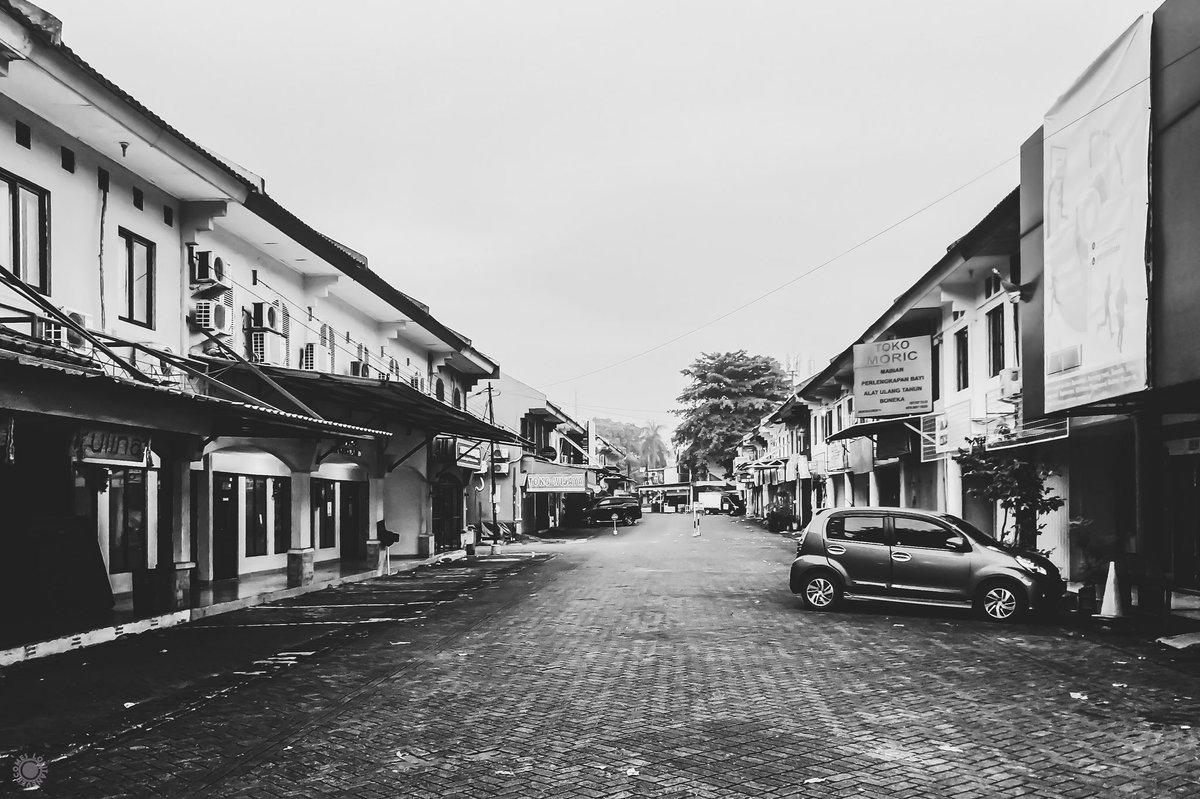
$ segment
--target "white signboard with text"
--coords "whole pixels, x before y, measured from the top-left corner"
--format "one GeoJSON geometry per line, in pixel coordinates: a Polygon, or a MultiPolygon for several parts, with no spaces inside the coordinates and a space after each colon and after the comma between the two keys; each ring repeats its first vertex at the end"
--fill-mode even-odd
{"type": "Polygon", "coordinates": [[[586,482],[586,474],[582,472],[572,473],[536,474],[528,474],[525,488],[528,493],[585,493],[587,489],[586,482]]]}
{"type": "Polygon", "coordinates": [[[856,418],[872,418],[929,413],[933,407],[931,341],[929,335],[855,345],[853,350],[854,370],[854,414],[856,418]]]}
{"type": "Polygon", "coordinates": [[[1044,132],[1045,411],[1065,410],[1147,388],[1147,290],[1146,257],[1149,191],[1150,73],[1151,17],[1147,14],[1122,34],[1046,114],[1044,132]]]}

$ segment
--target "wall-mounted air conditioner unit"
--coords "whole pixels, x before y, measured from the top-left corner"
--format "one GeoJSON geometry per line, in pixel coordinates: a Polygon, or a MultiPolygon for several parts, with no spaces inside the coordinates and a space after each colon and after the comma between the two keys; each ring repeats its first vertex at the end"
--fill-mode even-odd
{"type": "Polygon", "coordinates": [[[351,376],[360,377],[370,377],[370,367],[368,362],[355,360],[357,361],[351,361],[349,367],[351,376]]]}
{"type": "Polygon", "coordinates": [[[194,290],[200,290],[218,287],[230,288],[231,284],[226,265],[221,257],[215,255],[210,251],[194,252],[190,260],[191,268],[191,284],[194,290]]]}
{"type": "Polygon", "coordinates": [[[266,330],[255,330],[250,333],[250,349],[252,359],[255,363],[274,366],[281,366],[284,361],[284,348],[286,343],[281,336],[266,330]]]}
{"type": "MultiPolygon", "coordinates": [[[[91,329],[93,323],[91,315],[63,306],[59,310],[77,325],[85,329],[91,329]]],[[[68,325],[62,325],[66,345],[75,348],[85,347],[88,342],[80,332],[68,325]]]]}
{"type": "Polygon", "coordinates": [[[228,306],[221,302],[214,300],[198,300],[193,307],[192,322],[197,328],[214,333],[227,335],[232,332],[232,315],[228,306]]]}
{"type": "Polygon", "coordinates": [[[1001,399],[1012,401],[1020,398],[1022,391],[1022,385],[1021,370],[1018,366],[1017,368],[1008,368],[1001,370],[1000,376],[1001,386],[1000,384],[1001,399]]]}
{"type": "Polygon", "coordinates": [[[330,372],[329,350],[317,344],[309,343],[300,348],[299,369],[308,371],[330,372]]]}
{"type": "Polygon", "coordinates": [[[280,332],[281,316],[279,307],[271,303],[263,302],[253,302],[251,310],[250,326],[252,330],[268,331],[276,333],[280,332]]]}

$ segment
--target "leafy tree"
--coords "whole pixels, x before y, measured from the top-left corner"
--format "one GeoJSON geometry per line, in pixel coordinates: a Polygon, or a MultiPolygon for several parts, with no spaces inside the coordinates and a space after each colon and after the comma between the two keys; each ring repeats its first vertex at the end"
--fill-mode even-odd
{"type": "Polygon", "coordinates": [[[985,450],[983,437],[968,438],[968,449],[960,449],[954,458],[961,466],[963,476],[979,478],[966,488],[971,495],[993,502],[998,502],[1005,512],[1000,530],[1006,530],[1010,511],[1014,515],[1016,538],[1016,545],[1020,548],[1032,550],[1036,548],[1037,537],[1044,525],[1039,522],[1039,517],[1062,507],[1066,500],[1052,493],[1052,489],[1045,485],[1046,479],[1056,473],[1051,468],[1020,457],[1016,450],[985,450]]]}
{"type": "Polygon", "coordinates": [[[621,459],[618,465],[623,473],[638,475],[643,465],[640,455],[640,446],[644,433],[643,427],[630,423],[616,421],[606,418],[596,418],[594,422],[596,432],[601,436],[625,452],[626,456],[621,459]]]}
{"type": "Polygon", "coordinates": [[[690,379],[690,383],[677,399],[684,407],[673,412],[682,418],[672,438],[676,443],[688,447],[684,462],[691,476],[706,470],[709,463],[718,465],[726,474],[730,473],[740,440],[744,433],[757,428],[762,418],[790,394],[791,387],[778,361],[770,356],[750,355],[744,350],[722,353],[702,353],[682,374],[690,379]]]}
{"type": "Polygon", "coordinates": [[[665,467],[667,461],[668,447],[662,435],[665,426],[655,421],[649,421],[646,426],[642,428],[643,432],[638,447],[638,454],[648,470],[665,467]]]}

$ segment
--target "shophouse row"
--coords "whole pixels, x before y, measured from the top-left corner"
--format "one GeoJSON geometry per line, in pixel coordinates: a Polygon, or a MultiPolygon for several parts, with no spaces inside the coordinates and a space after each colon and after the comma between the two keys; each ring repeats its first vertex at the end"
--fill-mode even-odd
{"type": "Polygon", "coordinates": [[[1200,605],[1200,358],[1194,344],[1200,312],[1200,240],[1194,220],[1200,212],[1200,158],[1193,143],[1200,132],[1200,12],[1193,3],[1171,0],[1137,21],[1093,63],[1046,114],[1045,124],[1020,145],[1020,184],[948,248],[873,324],[744,438],[736,472],[756,513],[783,507],[802,525],[817,508],[870,504],[940,510],[961,516],[992,535],[1012,537],[1012,514],[977,496],[954,456],[971,445],[1045,466],[1053,472],[1046,483],[1066,504],[1041,518],[1037,548],[1047,551],[1075,589],[1102,582],[1110,563],[1117,563],[1136,605],[1147,611],[1189,612],[1200,605]],[[914,370],[899,363],[880,368],[903,345],[914,370]]]}
{"type": "Polygon", "coordinates": [[[495,360],[370,268],[365,256],[329,238],[273,200],[261,178],[211,153],[139,103],[63,44],[61,22],[27,2],[0,3],[0,474],[0,540],[7,572],[0,586],[0,650],[82,630],[131,614],[164,612],[255,590],[251,585],[305,586],[316,577],[386,569],[389,557],[426,555],[464,545],[464,529],[481,538],[545,529],[605,485],[599,467],[586,469],[596,438],[537,391],[511,391],[495,360]]]}

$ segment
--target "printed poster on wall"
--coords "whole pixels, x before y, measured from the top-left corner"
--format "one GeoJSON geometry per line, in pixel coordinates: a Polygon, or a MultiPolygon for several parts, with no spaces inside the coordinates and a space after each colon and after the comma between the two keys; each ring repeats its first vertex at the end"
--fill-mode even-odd
{"type": "Polygon", "coordinates": [[[1045,339],[1045,410],[1064,410],[1144,389],[1147,385],[1147,271],[1146,256],[1149,187],[1150,75],[1151,15],[1144,15],[1112,44],[1046,115],[1044,131],[1045,279],[1044,331],[1045,339]]]}

